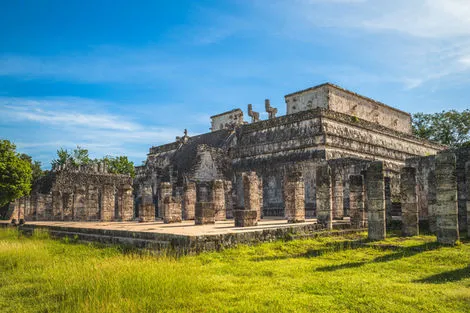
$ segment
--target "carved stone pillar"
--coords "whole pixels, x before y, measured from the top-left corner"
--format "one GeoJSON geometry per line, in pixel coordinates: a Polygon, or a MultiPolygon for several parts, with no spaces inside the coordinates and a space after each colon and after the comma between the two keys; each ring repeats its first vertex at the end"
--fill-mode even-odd
{"type": "Polygon", "coordinates": [[[400,175],[400,193],[401,199],[402,221],[402,236],[415,236],[419,234],[419,218],[418,209],[417,194],[416,190],[417,186],[416,175],[416,169],[411,167],[402,167],[400,175]]]}
{"type": "Polygon", "coordinates": [[[305,222],[305,185],[302,174],[301,172],[293,172],[286,176],[285,191],[285,213],[288,223],[294,223],[305,222]]]}
{"type": "Polygon", "coordinates": [[[89,220],[88,217],[86,206],[86,190],[85,186],[79,185],[78,184],[75,188],[74,199],[74,211],[73,209],[74,215],[74,220],[79,221],[84,221],[89,220]]]}
{"type": "Polygon", "coordinates": [[[100,220],[103,221],[112,221],[114,217],[115,205],[115,199],[114,186],[105,184],[102,189],[101,198],[101,213],[100,220]]]}
{"type": "Polygon", "coordinates": [[[225,196],[224,184],[225,183],[221,180],[214,180],[212,183],[212,201],[214,205],[215,215],[215,220],[217,221],[221,221],[226,220],[225,196]]]}
{"type": "Polygon", "coordinates": [[[183,218],[186,220],[194,220],[195,211],[196,199],[196,184],[193,182],[187,182],[185,186],[184,185],[183,206],[183,218]]]}
{"type": "Polygon", "coordinates": [[[260,199],[259,180],[256,172],[250,172],[248,173],[244,173],[243,176],[244,201],[244,209],[248,211],[253,210],[257,212],[257,219],[260,220],[262,211],[260,204],[260,199]]]}
{"type": "Polygon", "coordinates": [[[344,205],[343,192],[344,194],[343,181],[342,174],[340,169],[335,169],[332,192],[333,191],[332,199],[333,213],[333,218],[336,219],[342,219],[344,216],[344,205]]]}
{"type": "Polygon", "coordinates": [[[63,216],[63,221],[69,221],[73,220],[73,193],[70,191],[66,191],[62,193],[63,216]]]}
{"type": "Polygon", "coordinates": [[[432,233],[436,234],[437,232],[436,215],[436,205],[437,201],[436,196],[436,187],[437,183],[436,180],[435,171],[433,170],[429,172],[428,181],[428,193],[427,197],[428,217],[429,231],[432,233]]]}
{"type": "Polygon", "coordinates": [[[362,175],[349,175],[350,186],[349,197],[351,228],[362,228],[366,227],[366,214],[364,204],[364,180],[362,175]]]}
{"type": "Polygon", "coordinates": [[[125,184],[120,187],[119,194],[120,199],[119,200],[119,207],[120,217],[122,221],[129,221],[133,220],[134,216],[133,207],[133,201],[132,186],[128,184],[125,184]]]}
{"type": "Polygon", "coordinates": [[[165,224],[172,223],[181,222],[182,220],[182,214],[181,201],[171,196],[166,196],[163,200],[163,220],[165,224]]]}
{"type": "Polygon", "coordinates": [[[43,220],[50,221],[54,219],[53,209],[53,205],[52,194],[47,194],[45,195],[44,196],[44,213],[43,220]]]}
{"type": "Polygon", "coordinates": [[[234,206],[233,196],[234,190],[233,192],[232,182],[230,181],[224,181],[225,202],[226,213],[226,217],[229,218],[233,218],[233,204],[234,206]]]}
{"type": "Polygon", "coordinates": [[[318,223],[322,225],[328,229],[332,229],[332,220],[333,216],[332,205],[332,197],[331,174],[331,169],[329,165],[323,165],[316,168],[316,205],[317,219],[318,223]]]}
{"type": "Polygon", "coordinates": [[[35,204],[36,208],[36,220],[46,220],[45,216],[46,214],[46,195],[38,193],[39,194],[36,194],[35,204]]]}
{"type": "Polygon", "coordinates": [[[368,213],[368,236],[370,240],[382,240],[386,238],[385,204],[384,179],[383,166],[383,161],[375,161],[370,164],[366,174],[366,189],[368,213]]]}
{"type": "Polygon", "coordinates": [[[163,217],[163,200],[164,200],[166,196],[172,196],[173,192],[172,184],[168,182],[162,182],[159,184],[158,199],[158,217],[163,217]]]}
{"type": "Polygon", "coordinates": [[[155,208],[153,200],[153,198],[151,186],[147,185],[146,185],[142,187],[141,192],[141,201],[139,207],[139,220],[142,222],[150,222],[155,221],[155,208]]]}
{"type": "Polygon", "coordinates": [[[63,210],[62,201],[63,201],[61,193],[58,191],[53,191],[52,194],[52,206],[53,216],[53,220],[59,220],[57,221],[63,220],[63,210]]]}
{"type": "Polygon", "coordinates": [[[391,196],[392,198],[391,183],[391,178],[389,177],[384,177],[384,187],[385,203],[386,219],[386,223],[387,227],[391,227],[392,223],[392,201],[391,196]]]}
{"type": "Polygon", "coordinates": [[[436,167],[435,172],[437,185],[436,186],[436,211],[437,239],[439,243],[453,245],[459,240],[458,211],[457,185],[456,176],[456,158],[455,154],[449,151],[444,151],[436,155],[436,167]]]}

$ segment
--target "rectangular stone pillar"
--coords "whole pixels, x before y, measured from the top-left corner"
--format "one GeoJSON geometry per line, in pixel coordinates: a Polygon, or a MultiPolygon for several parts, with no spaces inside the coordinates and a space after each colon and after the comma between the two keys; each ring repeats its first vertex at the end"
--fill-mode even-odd
{"type": "Polygon", "coordinates": [[[436,186],[436,211],[437,239],[439,243],[453,245],[459,240],[458,209],[457,187],[456,174],[456,158],[455,154],[449,151],[444,151],[436,154],[436,167],[435,172],[437,185],[436,186]]]}
{"type": "Polygon", "coordinates": [[[159,184],[158,197],[158,217],[163,217],[163,200],[164,200],[166,196],[172,196],[173,194],[173,188],[171,183],[169,182],[162,182],[159,184]]]}
{"type": "Polygon", "coordinates": [[[351,227],[357,229],[366,227],[366,214],[364,204],[364,181],[362,175],[349,175],[350,186],[349,197],[350,213],[350,217],[351,227]]]}
{"type": "Polygon", "coordinates": [[[244,227],[257,226],[258,222],[257,213],[255,210],[246,210],[243,208],[237,208],[237,209],[233,211],[235,227],[244,227]]]}
{"type": "Polygon", "coordinates": [[[54,215],[53,214],[53,205],[52,194],[47,194],[45,195],[44,196],[44,213],[43,220],[48,221],[54,220],[53,219],[54,215]]]}
{"type": "Polygon", "coordinates": [[[467,192],[466,193],[466,202],[467,220],[467,227],[468,237],[470,237],[470,161],[467,161],[465,165],[466,188],[467,192]]]}
{"type": "Polygon", "coordinates": [[[332,206],[332,202],[331,169],[329,165],[321,165],[316,170],[316,207],[317,219],[318,223],[322,225],[328,229],[332,229],[332,221],[333,215],[332,206]]]}
{"type": "Polygon", "coordinates": [[[194,220],[195,216],[196,194],[196,184],[193,182],[187,182],[184,187],[183,204],[183,219],[188,220],[194,220]]]}
{"type": "Polygon", "coordinates": [[[342,219],[344,216],[344,202],[343,193],[344,193],[342,173],[340,169],[335,169],[333,177],[332,194],[333,219],[342,219]]]}
{"type": "Polygon", "coordinates": [[[226,218],[233,218],[233,204],[234,206],[233,196],[234,190],[233,192],[232,182],[230,181],[224,181],[225,202],[226,214],[226,218]]]}
{"type": "Polygon", "coordinates": [[[114,217],[115,205],[115,199],[114,186],[110,185],[103,185],[102,191],[101,194],[101,209],[100,220],[103,221],[112,221],[114,217]]]}
{"type": "Polygon", "coordinates": [[[63,220],[63,216],[62,197],[61,193],[58,191],[53,191],[52,194],[52,204],[53,216],[53,220],[55,220],[59,221],[63,220]]]}
{"type": "Polygon", "coordinates": [[[79,185],[78,184],[75,188],[74,197],[74,204],[73,202],[74,208],[73,212],[74,214],[74,220],[77,221],[84,221],[88,220],[87,213],[88,213],[86,207],[86,190],[85,186],[79,185]]]}
{"type": "Polygon", "coordinates": [[[32,220],[32,216],[33,216],[32,212],[31,199],[29,196],[25,196],[24,199],[25,206],[24,213],[24,219],[27,220],[32,220]]]}
{"type": "Polygon", "coordinates": [[[400,190],[401,204],[402,216],[401,214],[402,222],[402,236],[414,236],[419,235],[419,214],[416,187],[417,189],[416,173],[416,169],[412,167],[402,167],[400,174],[400,190]]]}
{"type": "Polygon", "coordinates": [[[151,222],[155,221],[155,206],[153,200],[152,190],[150,186],[143,186],[141,192],[141,201],[139,207],[139,221],[142,222],[151,222]]]}
{"type": "Polygon", "coordinates": [[[122,221],[130,221],[134,219],[134,211],[133,206],[134,206],[132,190],[132,186],[128,184],[125,184],[120,187],[119,194],[120,199],[119,200],[119,207],[120,217],[122,221]]]}
{"type": "Polygon", "coordinates": [[[428,215],[428,219],[429,231],[434,234],[437,234],[436,215],[436,205],[437,201],[436,196],[436,186],[437,184],[434,170],[429,171],[428,182],[428,188],[427,201],[428,215]]]}
{"type": "Polygon", "coordinates": [[[217,221],[221,221],[226,220],[225,196],[224,184],[225,183],[221,180],[214,180],[212,183],[212,201],[214,205],[215,215],[215,220],[217,221]]]}
{"type": "Polygon", "coordinates": [[[245,210],[250,211],[257,211],[257,219],[260,220],[262,212],[260,202],[260,197],[259,180],[256,172],[249,172],[243,174],[243,180],[244,202],[244,206],[245,210]]]}
{"type": "Polygon", "coordinates": [[[73,219],[73,194],[71,191],[67,191],[62,193],[62,195],[63,215],[62,216],[64,221],[72,221],[73,219]]]}
{"type": "Polygon", "coordinates": [[[386,235],[385,206],[384,178],[383,167],[383,161],[375,161],[369,164],[366,174],[366,189],[368,213],[368,238],[371,240],[381,240],[385,239],[386,235]]]}
{"type": "Polygon", "coordinates": [[[87,189],[86,202],[87,216],[88,220],[99,220],[100,218],[100,206],[101,206],[99,197],[99,191],[97,187],[93,185],[89,185],[87,189]]]}
{"type": "Polygon", "coordinates": [[[386,223],[387,227],[391,227],[392,223],[392,201],[391,196],[392,198],[391,183],[391,178],[389,177],[384,177],[384,187],[385,203],[386,219],[386,223]]]}
{"type": "Polygon", "coordinates": [[[168,195],[163,200],[163,213],[162,211],[163,222],[167,224],[170,223],[174,223],[183,221],[182,220],[182,214],[181,201],[173,197],[168,195]]]}
{"type": "Polygon", "coordinates": [[[46,214],[46,195],[38,193],[37,195],[36,193],[36,220],[46,220],[45,216],[46,214]]]}
{"type": "Polygon", "coordinates": [[[288,174],[286,178],[285,189],[285,213],[288,223],[296,223],[305,222],[305,185],[302,174],[301,172],[293,172],[288,174]]]}

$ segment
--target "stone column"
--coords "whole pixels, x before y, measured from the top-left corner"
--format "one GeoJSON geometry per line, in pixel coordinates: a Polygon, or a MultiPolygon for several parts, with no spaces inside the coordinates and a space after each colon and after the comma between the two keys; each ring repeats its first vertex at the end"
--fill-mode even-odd
{"type": "Polygon", "coordinates": [[[16,218],[17,218],[17,222],[20,223],[24,222],[25,216],[25,209],[26,207],[25,198],[22,198],[18,199],[18,214],[16,218]]]}
{"type": "Polygon", "coordinates": [[[400,191],[402,216],[402,236],[414,236],[419,235],[419,218],[417,196],[416,187],[417,189],[416,173],[416,169],[412,167],[402,167],[400,175],[400,191]]]}
{"type": "Polygon", "coordinates": [[[24,219],[27,220],[31,220],[33,215],[32,212],[31,199],[29,196],[25,196],[24,199],[25,206],[24,211],[24,219]]]}
{"type": "Polygon", "coordinates": [[[215,224],[215,213],[214,206],[212,202],[202,202],[198,201],[197,203],[196,201],[195,212],[195,225],[215,224]]]}
{"type": "Polygon", "coordinates": [[[253,210],[245,210],[245,208],[241,207],[242,208],[238,208],[233,211],[235,227],[246,227],[255,226],[258,224],[257,211],[253,210]]]}
{"type": "Polygon", "coordinates": [[[132,186],[129,184],[125,184],[123,185],[122,185],[119,191],[120,199],[119,204],[119,208],[120,216],[122,221],[130,221],[134,219],[133,201],[132,186]]]}
{"type": "Polygon", "coordinates": [[[65,221],[69,221],[73,220],[73,193],[69,191],[65,192],[62,193],[63,216],[63,220],[65,221]]]}
{"type": "Polygon", "coordinates": [[[244,201],[244,209],[248,211],[252,211],[253,210],[257,212],[257,219],[260,220],[261,218],[261,211],[259,189],[259,180],[256,172],[251,172],[247,173],[244,173],[243,176],[244,201]]]}
{"type": "Polygon", "coordinates": [[[58,191],[53,191],[52,194],[52,206],[53,216],[53,220],[59,220],[57,221],[63,220],[63,216],[62,197],[61,193],[58,191]]]}
{"type": "Polygon", "coordinates": [[[232,182],[230,181],[224,181],[225,201],[226,214],[226,218],[233,218],[233,202],[234,204],[233,197],[233,191],[232,182]]]}
{"type": "Polygon", "coordinates": [[[86,200],[87,216],[89,220],[99,220],[100,218],[100,209],[99,196],[99,192],[97,187],[93,185],[89,185],[88,188],[86,200]]]}
{"type": "Polygon", "coordinates": [[[344,211],[343,192],[344,192],[342,174],[340,170],[341,169],[335,169],[335,171],[332,191],[333,191],[332,203],[333,209],[333,218],[336,219],[342,219],[344,215],[344,211]]]}
{"type": "Polygon", "coordinates": [[[366,189],[368,213],[368,236],[370,240],[381,240],[385,239],[386,235],[385,212],[385,201],[384,184],[383,161],[375,161],[369,164],[366,174],[366,189]]]}
{"type": "Polygon", "coordinates": [[[221,180],[214,180],[212,183],[212,201],[214,205],[215,215],[215,220],[217,221],[221,221],[226,220],[225,196],[224,184],[225,183],[221,180]]]}
{"type": "Polygon", "coordinates": [[[115,201],[114,186],[105,184],[102,189],[101,198],[101,213],[100,220],[103,221],[112,221],[114,217],[115,205],[115,201]]]}
{"type": "Polygon", "coordinates": [[[54,219],[53,210],[53,204],[52,195],[50,194],[46,194],[44,197],[44,207],[45,205],[43,220],[50,221],[54,219]]]}
{"type": "Polygon", "coordinates": [[[302,174],[301,172],[293,172],[286,176],[285,193],[285,213],[288,223],[294,223],[305,222],[305,185],[302,174]]]}
{"type": "Polygon", "coordinates": [[[84,221],[89,220],[87,215],[86,202],[86,190],[85,186],[75,186],[75,191],[74,195],[75,195],[73,206],[74,204],[74,211],[73,209],[74,216],[74,220],[79,221],[84,221]]]}
{"type": "Polygon", "coordinates": [[[163,213],[162,211],[163,222],[167,224],[170,223],[174,223],[183,221],[182,220],[182,214],[181,201],[171,196],[167,195],[163,200],[163,213]]]}
{"type": "Polygon", "coordinates": [[[46,214],[45,209],[46,211],[45,195],[43,194],[38,193],[37,195],[36,193],[36,220],[46,220],[45,216],[46,214]]]}
{"type": "Polygon", "coordinates": [[[391,178],[389,177],[384,177],[384,187],[385,203],[386,219],[386,223],[387,227],[391,227],[392,223],[392,201],[391,196],[392,198],[391,183],[391,178]]]}
{"type": "Polygon", "coordinates": [[[331,169],[329,165],[323,165],[316,168],[316,207],[317,219],[318,223],[322,225],[328,229],[332,229],[332,220],[333,216],[332,205],[332,198],[331,175],[331,169]]]}
{"type": "Polygon", "coordinates": [[[363,175],[349,175],[350,187],[349,195],[350,211],[350,215],[351,227],[357,229],[366,227],[366,214],[364,206],[364,190],[363,175]]]}
{"type": "Polygon", "coordinates": [[[159,184],[158,197],[158,217],[163,217],[163,200],[164,200],[166,196],[171,196],[173,195],[173,191],[172,184],[169,182],[162,182],[159,184]]]}
{"type": "Polygon", "coordinates": [[[187,182],[185,186],[184,185],[183,206],[183,218],[186,220],[194,220],[195,211],[196,199],[196,184],[193,182],[187,182]]]}
{"type": "Polygon", "coordinates": [[[438,233],[437,232],[436,217],[436,202],[437,204],[436,195],[436,186],[437,184],[434,170],[433,170],[429,172],[428,181],[428,192],[427,199],[428,217],[429,231],[434,234],[438,233]]]}
{"type": "Polygon", "coordinates": [[[142,187],[141,194],[141,201],[139,207],[139,221],[142,222],[151,222],[155,221],[155,208],[153,200],[152,190],[150,185],[147,185],[142,187]]]}
{"type": "Polygon", "coordinates": [[[436,186],[436,211],[437,239],[439,243],[453,245],[459,240],[458,215],[458,206],[456,172],[456,158],[455,154],[449,151],[444,151],[436,155],[436,167],[435,172],[437,185],[436,186]]]}
{"type": "Polygon", "coordinates": [[[466,193],[466,202],[467,220],[467,227],[468,237],[470,237],[470,161],[467,161],[465,165],[466,188],[467,192],[466,193]]]}

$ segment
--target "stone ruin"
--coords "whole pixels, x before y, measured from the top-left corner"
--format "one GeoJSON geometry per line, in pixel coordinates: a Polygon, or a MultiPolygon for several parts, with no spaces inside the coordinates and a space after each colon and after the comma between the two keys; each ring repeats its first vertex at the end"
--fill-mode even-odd
{"type": "Polygon", "coordinates": [[[97,164],[86,166],[75,166],[68,164],[59,166],[35,183],[31,195],[16,200],[10,206],[10,218],[19,221],[125,221],[134,220],[132,178],[128,175],[110,174],[104,164],[97,164]]]}
{"type": "Polygon", "coordinates": [[[428,221],[430,231],[437,233],[440,243],[454,243],[462,232],[468,230],[470,153],[468,149],[448,151],[444,146],[412,136],[411,118],[409,114],[331,84],[324,84],[285,96],[287,115],[276,117],[277,110],[266,99],[265,108],[270,117],[266,120],[259,120],[259,114],[249,105],[250,124],[244,121],[243,112],[238,109],[212,116],[211,132],[191,137],[186,130],[175,142],[150,148],[145,165],[137,167],[132,190],[130,177],[108,174],[101,170],[95,172],[66,169],[54,171],[54,182],[46,193],[34,192],[27,204],[17,203],[30,218],[61,220],[128,220],[134,218],[143,222],[161,219],[166,223],[177,223],[183,220],[193,220],[196,225],[212,224],[232,217],[237,227],[255,226],[263,218],[282,217],[295,224],[313,218],[326,229],[332,229],[335,221],[349,222],[352,228],[368,228],[370,240],[380,240],[385,238],[387,227],[392,226],[392,219],[401,219],[403,236],[418,235],[420,222],[428,221]]]}

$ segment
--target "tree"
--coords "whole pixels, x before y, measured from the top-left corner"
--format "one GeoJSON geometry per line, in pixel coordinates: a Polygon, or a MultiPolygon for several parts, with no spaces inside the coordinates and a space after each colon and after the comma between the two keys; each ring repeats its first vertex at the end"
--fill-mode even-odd
{"type": "Polygon", "coordinates": [[[92,163],[92,161],[89,157],[88,149],[84,149],[77,145],[77,148],[70,153],[67,149],[60,148],[57,152],[57,159],[54,159],[51,163],[52,167],[55,167],[59,165],[71,164],[76,166],[81,165],[86,165],[92,163]]]}
{"type": "Polygon", "coordinates": [[[0,207],[2,207],[14,200],[28,194],[31,189],[32,172],[30,164],[27,160],[22,159],[20,154],[16,153],[16,146],[8,140],[0,140],[0,207]]]}
{"type": "Polygon", "coordinates": [[[453,110],[430,114],[420,113],[413,114],[412,119],[413,132],[417,136],[424,139],[435,141],[453,148],[456,148],[466,146],[470,146],[470,110],[467,109],[461,112],[453,110]]]}
{"type": "Polygon", "coordinates": [[[23,160],[27,161],[30,165],[32,172],[32,183],[33,183],[45,175],[45,173],[41,168],[41,162],[39,161],[33,161],[31,156],[30,156],[26,154],[21,154],[20,157],[23,160]]]}
{"type": "Polygon", "coordinates": [[[107,156],[101,160],[107,164],[109,173],[122,174],[128,174],[132,177],[136,176],[135,175],[134,164],[133,162],[128,160],[127,156],[119,156],[115,157],[107,156]]]}

